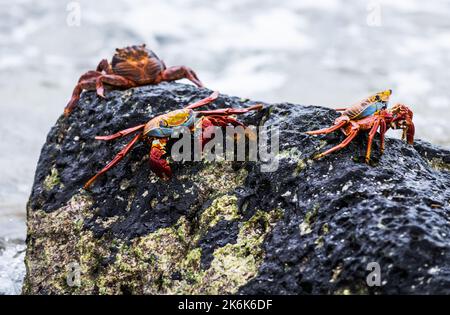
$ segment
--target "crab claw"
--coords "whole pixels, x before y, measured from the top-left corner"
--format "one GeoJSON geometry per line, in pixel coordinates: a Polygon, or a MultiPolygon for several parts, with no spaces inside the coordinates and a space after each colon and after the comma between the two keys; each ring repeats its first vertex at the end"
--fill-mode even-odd
{"type": "Polygon", "coordinates": [[[414,140],[415,128],[413,121],[412,122],[413,116],[413,112],[406,105],[402,104],[395,104],[390,111],[393,115],[393,119],[390,126],[394,129],[403,129],[402,139],[407,141],[409,144],[413,144],[414,140]]]}
{"type": "Polygon", "coordinates": [[[150,152],[149,157],[150,168],[154,171],[157,176],[164,180],[170,179],[172,175],[172,172],[168,162],[164,156],[167,153],[165,149],[168,139],[164,138],[158,138],[153,140],[150,152]]]}
{"type": "Polygon", "coordinates": [[[173,66],[166,69],[162,72],[162,79],[165,81],[172,81],[182,79],[187,79],[189,80],[199,87],[204,87],[203,83],[200,80],[195,72],[190,68],[186,66],[173,66]]]}
{"type": "Polygon", "coordinates": [[[200,80],[195,72],[195,71],[188,67],[186,67],[187,69],[187,78],[199,87],[204,87],[204,85],[200,80]]]}

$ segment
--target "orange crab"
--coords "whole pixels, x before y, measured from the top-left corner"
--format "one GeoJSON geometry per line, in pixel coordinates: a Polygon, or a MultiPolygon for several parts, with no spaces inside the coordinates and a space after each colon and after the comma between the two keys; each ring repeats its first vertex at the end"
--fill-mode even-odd
{"type": "Polygon", "coordinates": [[[152,51],[143,44],[139,46],[133,46],[117,49],[112,59],[111,65],[106,59],[101,60],[97,67],[96,71],[88,71],[79,78],[78,82],[73,91],[72,96],[64,111],[65,116],[68,117],[77,104],[82,90],[96,90],[98,95],[104,98],[104,85],[118,89],[125,89],[138,86],[157,84],[163,81],[172,81],[185,78],[191,81],[199,87],[203,87],[202,83],[191,68],[184,66],[174,66],[167,68],[163,61],[152,51]]]}

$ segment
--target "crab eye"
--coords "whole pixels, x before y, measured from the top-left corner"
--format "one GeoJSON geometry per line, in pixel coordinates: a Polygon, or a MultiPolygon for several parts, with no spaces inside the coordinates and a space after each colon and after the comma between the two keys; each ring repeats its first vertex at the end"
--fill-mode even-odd
{"type": "Polygon", "coordinates": [[[167,127],[168,125],[168,124],[165,120],[161,120],[160,123],[160,127],[167,127]]]}

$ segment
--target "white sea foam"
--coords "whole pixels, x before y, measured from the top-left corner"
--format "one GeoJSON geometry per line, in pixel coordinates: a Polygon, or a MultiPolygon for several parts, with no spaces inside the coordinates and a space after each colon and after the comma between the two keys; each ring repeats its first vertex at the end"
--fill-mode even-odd
{"type": "Polygon", "coordinates": [[[25,275],[25,268],[23,262],[25,254],[25,245],[16,241],[4,240],[0,239],[0,292],[3,294],[20,294],[21,292],[22,280],[25,275]]]}

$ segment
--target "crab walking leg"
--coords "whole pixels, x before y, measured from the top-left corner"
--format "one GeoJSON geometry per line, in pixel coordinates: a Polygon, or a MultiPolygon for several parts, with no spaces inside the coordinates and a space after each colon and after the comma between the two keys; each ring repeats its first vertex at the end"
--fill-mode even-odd
{"type": "Polygon", "coordinates": [[[314,157],[314,159],[318,159],[323,157],[333,152],[341,149],[347,146],[355,137],[357,135],[359,131],[359,127],[357,124],[353,124],[353,126],[352,130],[349,134],[345,140],[338,145],[322,153],[321,153],[314,157]]]}
{"type": "Polygon", "coordinates": [[[411,121],[408,127],[408,130],[406,134],[406,139],[408,143],[408,144],[413,145],[414,143],[415,126],[414,125],[411,121]]]}
{"type": "Polygon", "coordinates": [[[109,163],[100,171],[94,176],[84,185],[84,189],[85,189],[89,188],[96,179],[103,174],[116,165],[119,161],[123,159],[123,158],[131,149],[136,142],[141,139],[141,134],[138,134],[115,156],[113,160],[109,163]]]}
{"type": "MultiPolygon", "coordinates": [[[[253,129],[249,128],[244,124],[233,118],[228,116],[216,115],[212,115],[214,116],[205,116],[205,118],[209,118],[210,120],[214,121],[214,124],[220,126],[225,127],[231,125],[235,127],[236,127],[240,126],[244,128],[245,134],[248,138],[249,140],[253,141],[257,140],[257,135],[253,129]]],[[[236,134],[237,138],[235,139],[239,139],[240,134],[238,133],[236,134]]]]}
{"type": "Polygon", "coordinates": [[[206,144],[212,139],[212,135],[213,135],[215,131],[214,127],[226,127],[230,122],[225,120],[229,118],[228,117],[226,118],[222,116],[202,116],[198,121],[195,126],[195,130],[196,129],[200,128],[201,131],[199,135],[199,139],[201,146],[202,150],[206,144]]]}
{"type": "Polygon", "coordinates": [[[104,140],[106,141],[111,140],[125,136],[129,134],[137,131],[145,127],[145,124],[144,124],[123,130],[111,135],[105,136],[96,136],[95,139],[98,140],[104,140]]]}
{"type": "Polygon", "coordinates": [[[120,87],[127,88],[135,86],[135,84],[129,80],[122,76],[114,74],[103,74],[96,79],[96,87],[97,95],[103,98],[105,98],[104,93],[104,83],[117,87],[120,87]]]}
{"type": "Polygon", "coordinates": [[[217,126],[225,127],[229,125],[246,127],[245,124],[242,123],[231,117],[224,116],[220,115],[206,115],[202,117],[211,121],[215,123],[213,124],[217,126]]]}
{"type": "Polygon", "coordinates": [[[218,121],[213,121],[211,117],[204,117],[206,116],[202,117],[201,118],[200,126],[201,130],[200,137],[199,139],[201,144],[202,152],[203,155],[203,151],[204,147],[212,138],[213,133],[214,135],[214,127],[221,126],[223,127],[227,125],[223,125],[225,124],[219,125],[218,121]]]}
{"type": "Polygon", "coordinates": [[[229,115],[242,114],[255,110],[260,110],[263,108],[262,104],[257,104],[244,109],[229,108],[212,110],[202,111],[197,111],[197,113],[204,115],[229,115]]]}
{"type": "Polygon", "coordinates": [[[199,79],[197,75],[191,68],[184,66],[173,66],[166,69],[162,72],[162,79],[165,81],[172,81],[185,78],[189,80],[199,87],[203,87],[204,85],[199,79]]]}
{"type": "Polygon", "coordinates": [[[385,149],[385,134],[387,130],[386,121],[383,119],[381,119],[380,122],[380,148],[381,154],[383,154],[385,149]]]}
{"type": "Polygon", "coordinates": [[[99,75],[98,72],[93,71],[89,71],[80,77],[80,78],[72,93],[72,96],[70,100],[66,106],[64,110],[64,114],[67,118],[77,104],[79,100],[81,94],[84,89],[90,89],[95,86],[95,81],[97,76],[99,75]]]}
{"type": "Polygon", "coordinates": [[[373,140],[380,125],[380,119],[381,118],[377,117],[374,122],[372,127],[369,133],[368,140],[366,155],[365,160],[366,163],[369,163],[371,155],[371,149],[373,140]]]}
{"type": "Polygon", "coordinates": [[[243,114],[253,110],[259,110],[263,108],[262,104],[258,104],[252,106],[245,109],[236,109],[230,108],[213,110],[205,111],[197,111],[197,113],[203,115],[202,128],[203,130],[207,130],[202,132],[203,135],[201,141],[203,148],[206,143],[204,139],[210,137],[209,133],[211,133],[212,128],[207,129],[208,127],[207,125],[227,127],[225,126],[229,125],[238,126],[242,126],[247,132],[248,137],[250,140],[254,140],[257,138],[255,133],[250,129],[249,129],[242,123],[231,117],[228,117],[228,115],[243,114]]]}
{"type": "Polygon", "coordinates": [[[349,121],[350,120],[341,120],[340,122],[330,127],[313,131],[309,131],[305,133],[311,135],[326,134],[331,133],[341,128],[346,125],[349,121]]]}
{"type": "Polygon", "coordinates": [[[411,146],[414,142],[414,138],[415,128],[413,123],[411,122],[407,125],[408,127],[403,129],[402,134],[402,140],[406,140],[408,144],[411,144],[411,146]]]}
{"type": "MultiPolygon", "coordinates": [[[[244,124],[231,117],[227,117],[228,123],[229,123],[236,127],[239,126],[243,127],[245,131],[245,134],[250,141],[257,141],[257,134],[254,129],[249,128],[244,124]]],[[[240,140],[239,135],[239,134],[236,135],[238,136],[236,139],[240,140]]]]}
{"type": "Polygon", "coordinates": [[[69,102],[66,106],[64,110],[64,116],[67,117],[68,117],[79,101],[80,95],[83,89],[80,83],[78,83],[75,87],[73,91],[72,96],[69,102]]]}
{"type": "Polygon", "coordinates": [[[211,95],[203,99],[196,102],[185,107],[187,109],[193,109],[208,104],[212,102],[218,98],[219,93],[218,91],[214,91],[211,95]]]}
{"type": "MultiPolygon", "coordinates": [[[[199,139],[202,149],[211,138],[214,132],[214,127],[226,127],[231,125],[235,127],[240,126],[245,130],[245,135],[251,140],[257,140],[257,136],[255,132],[244,124],[233,118],[221,115],[208,115],[200,117],[198,121],[195,126],[196,130],[198,128],[202,129],[201,130],[199,139]]],[[[238,133],[234,134],[238,137],[241,135],[238,133]]]]}

